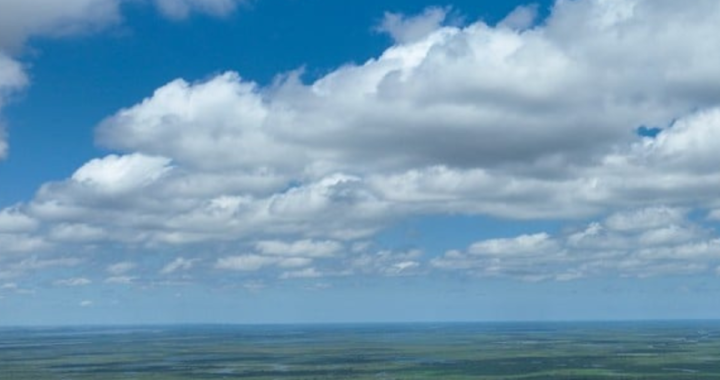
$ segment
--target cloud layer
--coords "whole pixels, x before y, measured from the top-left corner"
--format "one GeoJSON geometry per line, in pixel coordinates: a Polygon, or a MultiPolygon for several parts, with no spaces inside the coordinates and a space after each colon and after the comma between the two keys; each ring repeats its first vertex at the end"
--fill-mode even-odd
{"type": "MultiPolygon", "coordinates": [[[[269,269],[286,279],[365,273],[396,275],[434,270],[460,270],[477,275],[559,280],[605,274],[641,276],[694,273],[713,269],[717,240],[709,230],[685,217],[690,208],[716,217],[720,208],[715,153],[720,143],[720,56],[711,37],[720,33],[720,2],[700,0],[688,5],[670,1],[583,0],[557,2],[549,18],[534,26],[536,8],[519,8],[498,25],[441,26],[447,11],[433,8],[416,17],[388,14],[381,27],[397,41],[381,55],[359,65],[346,65],[309,84],[297,73],[288,73],[270,87],[261,87],[231,71],[199,83],[178,79],[156,90],[151,96],[108,117],[97,129],[97,142],[118,153],[87,162],[67,180],[45,184],[31,201],[0,212],[0,255],[87,243],[119,244],[143,249],[162,246],[198,246],[217,255],[210,266],[216,270],[250,272],[269,269]],[[421,254],[349,249],[402,217],[457,213],[515,219],[569,219],[570,226],[592,217],[602,220],[570,235],[533,234],[484,241],[424,263],[421,254]],[[638,135],[640,126],[661,129],[656,137],[638,135]]],[[[200,1],[159,2],[164,12],[178,18],[200,1]]],[[[158,270],[166,275],[199,267],[184,257],[158,270]]],[[[230,10],[234,2],[203,3],[201,9],[213,13],[230,10]]],[[[117,282],[130,276],[114,273],[117,282]]]]}

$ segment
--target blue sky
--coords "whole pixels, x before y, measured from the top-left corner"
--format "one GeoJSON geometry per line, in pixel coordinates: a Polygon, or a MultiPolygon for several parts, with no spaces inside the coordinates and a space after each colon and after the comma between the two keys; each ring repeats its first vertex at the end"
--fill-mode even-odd
{"type": "Polygon", "coordinates": [[[720,142],[720,57],[712,43],[720,7],[714,0],[681,4],[643,0],[583,0],[554,2],[254,0],[70,0],[60,7],[50,0],[0,1],[0,109],[3,132],[0,142],[0,325],[197,322],[256,323],[482,320],[675,319],[719,317],[720,240],[716,229],[720,214],[716,152],[720,142]]]}

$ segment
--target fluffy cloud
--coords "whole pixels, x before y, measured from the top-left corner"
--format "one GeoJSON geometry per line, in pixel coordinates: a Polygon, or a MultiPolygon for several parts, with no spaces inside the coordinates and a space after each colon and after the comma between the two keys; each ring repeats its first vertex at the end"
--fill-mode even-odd
{"type": "Polygon", "coordinates": [[[37,229],[39,222],[25,214],[17,208],[8,208],[6,209],[0,210],[0,233],[19,233],[30,232],[37,229]]]}
{"type": "Polygon", "coordinates": [[[18,48],[29,36],[46,35],[56,36],[71,34],[100,28],[120,20],[119,8],[120,0],[71,0],[60,2],[49,0],[3,0],[3,11],[0,15],[0,48],[18,48]]]}
{"type": "MultiPolygon", "coordinates": [[[[196,83],[178,79],[156,90],[151,96],[108,117],[98,128],[97,142],[119,153],[87,162],[66,180],[43,185],[32,202],[0,213],[0,229],[10,218],[40,221],[51,242],[107,240],[147,247],[215,242],[247,248],[249,254],[217,258],[215,268],[242,271],[274,270],[287,279],[341,273],[397,275],[424,271],[425,265],[416,253],[355,253],[354,261],[341,255],[344,242],[367,238],[400,217],[459,213],[517,219],[599,218],[617,210],[640,210],[616,214],[570,235],[529,234],[507,239],[490,239],[432,261],[435,268],[467,270],[480,275],[566,279],[614,271],[628,275],[694,272],[711,264],[716,242],[685,217],[689,209],[719,210],[715,153],[720,141],[720,54],[709,37],[719,33],[720,2],[699,0],[689,5],[668,1],[630,0],[559,1],[546,21],[535,25],[536,8],[519,8],[498,25],[441,26],[448,12],[434,8],[415,18],[388,14],[381,28],[397,41],[382,54],[362,64],[344,66],[313,82],[305,83],[298,73],[291,73],[265,88],[230,72],[196,83]],[[638,136],[640,126],[661,128],[656,137],[638,136]],[[318,260],[336,260],[334,267],[318,260]],[[652,246],[655,257],[642,250],[652,246]]],[[[174,1],[160,6],[177,16],[200,2],[174,1]]],[[[231,2],[205,2],[209,9],[230,9],[231,2]]]]}
{"type": "Polygon", "coordinates": [[[0,233],[0,257],[6,254],[19,253],[25,253],[40,252],[46,250],[52,246],[43,237],[30,234],[20,233],[0,233]]]}
{"type": "Polygon", "coordinates": [[[614,275],[642,277],[704,273],[720,264],[720,239],[699,225],[689,220],[684,210],[659,207],[638,210],[614,214],[602,221],[591,223],[586,227],[574,232],[553,236],[543,233],[504,239],[492,239],[474,243],[466,251],[450,251],[431,261],[432,266],[441,270],[458,271],[481,277],[510,277],[533,281],[550,279],[559,280],[570,280],[589,276],[614,275]],[[667,215],[671,218],[657,220],[667,215]]]}

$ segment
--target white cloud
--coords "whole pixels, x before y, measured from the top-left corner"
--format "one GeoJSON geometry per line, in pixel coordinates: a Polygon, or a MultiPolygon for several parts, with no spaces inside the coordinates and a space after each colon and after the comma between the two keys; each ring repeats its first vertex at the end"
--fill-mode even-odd
{"type": "Polygon", "coordinates": [[[196,259],[186,259],[182,257],[179,257],[174,260],[163,267],[160,272],[162,274],[171,274],[180,271],[186,271],[192,269],[192,268],[198,260],[196,259]]]}
{"type": "Polygon", "coordinates": [[[43,237],[34,235],[21,233],[15,234],[0,233],[0,257],[5,254],[22,253],[35,253],[48,250],[51,246],[43,237]]]}
{"type": "MultiPolygon", "coordinates": [[[[21,64],[8,56],[3,52],[1,43],[2,35],[2,26],[0,26],[0,113],[8,97],[13,93],[26,86],[28,82],[28,79],[21,64]]],[[[6,139],[6,133],[3,124],[2,119],[0,119],[0,160],[6,158],[8,151],[8,145],[6,139]]],[[[0,16],[0,25],[2,25],[2,16],[0,16]]]]}
{"type": "Polygon", "coordinates": [[[325,276],[319,271],[313,267],[310,267],[302,269],[293,271],[287,271],[280,274],[280,279],[302,279],[319,278],[325,276]]]}
{"type": "Polygon", "coordinates": [[[0,210],[0,233],[26,233],[35,230],[38,226],[38,221],[28,216],[17,208],[8,208],[0,210]]]}
{"type": "Polygon", "coordinates": [[[84,307],[88,307],[93,305],[93,302],[89,300],[84,300],[79,303],[79,306],[84,307]]]}
{"type": "Polygon", "coordinates": [[[84,286],[92,284],[92,281],[86,278],[80,277],[76,277],[78,278],[71,278],[58,280],[53,283],[57,286],[75,287],[84,286]]]}
{"type": "Polygon", "coordinates": [[[14,290],[18,289],[18,285],[15,283],[6,283],[1,286],[0,285],[0,290],[14,290]]]}
{"type": "Polygon", "coordinates": [[[134,154],[123,156],[110,155],[104,158],[91,160],[76,171],[72,176],[72,180],[79,184],[93,189],[100,193],[112,196],[141,189],[158,180],[170,170],[170,160],[162,157],[151,157],[140,154],[134,154]]]}
{"type": "MultiPolygon", "coordinates": [[[[720,138],[720,53],[709,36],[720,34],[720,2],[699,0],[690,4],[644,0],[585,0],[557,2],[549,19],[533,27],[533,8],[519,8],[496,27],[479,22],[463,27],[441,26],[447,11],[434,8],[417,17],[387,16],[384,29],[401,41],[363,64],[344,66],[311,83],[303,83],[294,72],[267,88],[243,79],[239,74],[226,73],[202,82],[172,81],[143,100],[108,117],[98,128],[98,142],[120,153],[91,161],[79,168],[70,179],[44,185],[30,203],[9,211],[14,219],[39,220],[38,230],[12,232],[25,238],[63,242],[74,236],[125,243],[141,248],[204,243],[209,250],[234,242],[257,251],[247,255],[221,257],[215,264],[216,268],[251,271],[292,267],[324,274],[352,269],[355,273],[396,275],[425,271],[422,260],[399,253],[342,255],[339,247],[369,237],[398,218],[440,214],[486,215],[514,219],[598,219],[595,223],[567,235],[534,234],[479,242],[463,251],[452,251],[433,263],[442,268],[470,268],[480,274],[538,279],[544,276],[565,280],[612,270],[630,275],[699,269],[676,262],[679,254],[707,261],[715,245],[700,226],[686,220],[687,210],[720,210],[715,153],[720,138]],[[637,136],[636,129],[642,125],[663,129],[655,138],[637,136]],[[642,247],[652,247],[658,258],[649,265],[642,247]],[[346,268],[319,265],[320,256],[346,268]],[[612,210],[639,210],[601,218],[612,210]],[[541,264],[535,269],[522,264],[529,258],[541,264]],[[572,252],[589,253],[586,262],[572,252]]],[[[195,3],[186,1],[162,6],[183,8],[195,3]]]]}
{"type": "Polygon", "coordinates": [[[342,244],[335,241],[315,241],[306,239],[293,242],[273,241],[261,241],[256,244],[256,249],[260,252],[267,255],[288,256],[297,256],[317,258],[323,258],[332,257],[339,253],[343,248],[342,244]]]}
{"type": "Polygon", "coordinates": [[[104,282],[108,284],[126,285],[130,285],[133,284],[136,279],[136,277],[130,276],[113,276],[106,278],[104,282]]]}
{"type": "MultiPolygon", "coordinates": [[[[98,133],[99,141],[113,149],[173,159],[177,174],[160,180],[155,193],[169,199],[174,184],[207,172],[222,172],[245,181],[230,187],[207,188],[176,207],[175,218],[163,218],[159,228],[174,231],[165,236],[180,241],[210,240],[263,226],[262,230],[291,235],[355,238],[371,235],[396,215],[464,212],[514,218],[559,218],[598,215],[611,206],[634,206],[648,203],[648,192],[661,203],[676,204],[713,200],[714,172],[695,170],[712,156],[697,148],[693,154],[678,154],[678,149],[692,149],[686,141],[703,141],[712,146],[716,120],[713,111],[690,112],[714,105],[707,79],[718,73],[720,58],[679,43],[682,54],[661,59],[658,47],[677,42],[659,19],[665,19],[689,38],[706,35],[717,24],[702,16],[697,22],[671,17],[676,7],[666,3],[656,6],[640,0],[628,10],[618,4],[584,0],[581,5],[558,3],[550,20],[534,29],[520,33],[504,27],[495,28],[479,22],[465,27],[432,27],[428,34],[392,48],[364,64],[345,66],[306,86],[291,75],[274,87],[261,88],[229,72],[202,83],[173,82],[156,91],[152,97],[105,120],[98,133]],[[642,124],[666,127],[657,139],[640,139],[633,131],[642,124]],[[223,213],[209,207],[215,199],[233,200],[223,213]],[[613,41],[615,29],[624,31],[635,44],[613,41]],[[339,227],[323,228],[332,209],[339,227]],[[223,226],[212,234],[197,226],[223,226]],[[692,67],[680,77],[676,67],[692,67]],[[667,166],[668,157],[684,157],[667,166]],[[646,54],[656,58],[648,69],[646,54]],[[564,33],[571,23],[578,33],[564,33]],[[708,60],[718,64],[693,67],[708,60]],[[710,136],[704,141],[687,136],[710,136]],[[658,34],[668,41],[655,42],[658,34]]],[[[691,14],[720,12],[714,4],[702,2],[691,14]]],[[[432,9],[420,18],[440,11],[432,9]]]]}
{"type": "Polygon", "coordinates": [[[699,274],[720,263],[720,239],[712,236],[711,232],[690,221],[683,210],[664,207],[653,207],[645,209],[614,214],[601,222],[594,222],[579,231],[553,236],[546,234],[525,235],[508,239],[492,239],[474,243],[465,251],[448,251],[443,256],[430,260],[433,267],[443,270],[459,271],[482,277],[510,277],[533,281],[553,279],[563,281],[586,277],[609,275],[639,277],[666,275],[699,274]],[[669,215],[673,218],[660,219],[656,217],[669,215]]]}
{"type": "Polygon", "coordinates": [[[544,233],[529,235],[522,235],[514,238],[504,239],[492,239],[472,244],[467,251],[471,254],[481,256],[496,256],[500,255],[504,256],[508,255],[521,256],[536,254],[540,253],[545,254],[557,248],[555,243],[548,234],[544,233]]]}
{"type": "Polygon", "coordinates": [[[265,256],[252,254],[246,255],[225,257],[218,259],[215,266],[217,269],[241,271],[257,271],[263,268],[268,267],[293,268],[302,267],[312,264],[312,259],[299,257],[285,257],[265,256]]]}
{"type": "Polygon", "coordinates": [[[0,15],[0,48],[18,48],[30,36],[44,35],[59,36],[94,30],[120,21],[119,0],[68,0],[60,2],[49,0],[3,0],[3,11],[0,15]]]}
{"type": "MultiPolygon", "coordinates": [[[[135,0],[64,0],[60,2],[52,0],[2,0],[3,11],[0,15],[0,51],[4,48],[16,49],[20,47],[28,37],[37,36],[64,36],[96,31],[111,25],[117,24],[123,19],[120,11],[123,4],[135,0]]],[[[176,19],[186,18],[190,12],[197,12],[209,14],[215,16],[223,16],[235,10],[242,0],[140,0],[154,2],[163,15],[176,19]]]]}
{"type": "Polygon", "coordinates": [[[671,208],[663,206],[658,206],[630,212],[617,213],[609,217],[605,222],[606,226],[609,228],[620,231],[639,230],[670,225],[681,222],[685,219],[686,211],[676,208],[671,208]]]}
{"type": "Polygon", "coordinates": [[[417,275],[422,271],[420,260],[423,254],[420,250],[398,251],[382,250],[372,253],[363,253],[351,259],[348,267],[356,274],[370,275],[391,276],[417,275]]]}
{"type": "Polygon", "coordinates": [[[53,241],[73,243],[71,242],[86,243],[96,241],[105,240],[107,233],[101,228],[79,223],[62,223],[52,227],[49,233],[49,236],[53,241]]]}
{"type": "Polygon", "coordinates": [[[107,272],[113,275],[121,275],[126,273],[136,268],[137,264],[130,262],[119,262],[109,265],[106,269],[107,272]]]}
{"type": "MultiPolygon", "coordinates": [[[[119,24],[122,20],[121,10],[123,3],[132,2],[137,0],[2,0],[2,12],[0,12],[0,112],[9,94],[28,85],[28,78],[21,64],[11,57],[22,51],[25,42],[32,37],[62,37],[99,31],[110,26],[119,24]]],[[[175,19],[187,18],[190,12],[199,12],[217,16],[223,16],[233,11],[242,0],[139,0],[143,1],[153,1],[162,14],[175,19]]],[[[8,151],[8,145],[4,128],[0,120],[0,159],[6,158],[8,151]]]]}

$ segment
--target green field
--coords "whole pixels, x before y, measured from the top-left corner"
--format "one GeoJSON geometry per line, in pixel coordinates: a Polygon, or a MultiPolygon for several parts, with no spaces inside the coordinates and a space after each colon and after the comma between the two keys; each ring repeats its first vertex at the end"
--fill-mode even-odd
{"type": "Polygon", "coordinates": [[[463,379],[720,379],[720,322],[634,323],[547,323],[284,326],[179,326],[88,328],[0,328],[0,379],[15,380],[61,379],[65,380],[116,379],[160,380],[173,379],[463,379]]]}

